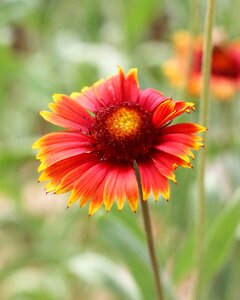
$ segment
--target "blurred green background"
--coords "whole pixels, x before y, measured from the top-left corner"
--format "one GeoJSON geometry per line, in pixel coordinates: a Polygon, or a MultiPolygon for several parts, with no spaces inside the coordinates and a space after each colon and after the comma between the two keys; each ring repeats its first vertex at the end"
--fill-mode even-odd
{"type": "MultiPolygon", "coordinates": [[[[70,93],[117,72],[118,63],[127,71],[131,67],[138,67],[141,87],[152,87],[175,99],[181,99],[182,95],[178,90],[173,90],[161,73],[161,65],[173,52],[171,37],[174,31],[189,28],[192,5],[192,1],[182,0],[77,0],[0,0],[0,300],[9,300],[155,300],[155,294],[140,212],[133,214],[127,206],[120,214],[114,207],[109,214],[102,209],[89,219],[87,208],[79,209],[77,204],[66,211],[67,195],[59,196],[45,195],[44,185],[37,182],[37,163],[30,145],[40,136],[51,131],[53,127],[41,119],[38,112],[47,108],[53,93],[70,93]]],[[[212,101],[208,135],[208,158],[206,174],[207,196],[207,224],[204,299],[215,300],[240,300],[240,228],[239,224],[240,216],[240,154],[239,116],[240,102],[239,94],[233,101],[224,103],[212,101]]],[[[150,199],[154,231],[167,300],[191,300],[196,274],[194,259],[195,226],[197,214],[196,169],[177,170],[178,186],[172,185],[171,201],[167,203],[161,198],[157,204],[150,199]]],[[[240,0],[219,1],[217,2],[216,25],[224,28],[230,39],[237,39],[240,33],[239,18],[240,0]]],[[[197,121],[199,104],[197,99],[191,99],[187,101],[196,101],[197,113],[187,116],[187,121],[197,121]]],[[[199,27],[202,31],[205,7],[203,0],[199,27]]]]}

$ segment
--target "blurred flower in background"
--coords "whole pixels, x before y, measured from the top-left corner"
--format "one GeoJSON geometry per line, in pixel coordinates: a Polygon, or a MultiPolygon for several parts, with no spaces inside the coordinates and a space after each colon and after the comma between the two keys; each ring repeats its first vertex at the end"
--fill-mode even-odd
{"type": "MultiPolygon", "coordinates": [[[[201,88],[201,71],[203,51],[203,40],[201,35],[194,38],[193,39],[188,31],[177,31],[173,37],[173,41],[175,48],[175,53],[173,57],[166,61],[163,65],[163,72],[173,86],[180,88],[186,88],[190,95],[199,96],[201,88]],[[193,47],[193,54],[191,62],[188,56],[191,55],[190,47],[193,47]],[[189,65],[190,63],[190,69],[188,72],[189,65]]],[[[211,84],[210,89],[215,98],[221,100],[231,100],[240,88],[240,40],[234,41],[229,41],[222,29],[215,29],[213,36],[213,49],[212,56],[211,79],[211,84]]]]}

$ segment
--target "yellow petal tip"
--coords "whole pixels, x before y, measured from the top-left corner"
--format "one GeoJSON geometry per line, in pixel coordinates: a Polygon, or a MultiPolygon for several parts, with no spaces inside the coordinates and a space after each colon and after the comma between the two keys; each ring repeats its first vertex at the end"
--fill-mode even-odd
{"type": "Polygon", "coordinates": [[[55,103],[59,102],[62,98],[64,95],[62,94],[53,94],[52,97],[55,103]]]}

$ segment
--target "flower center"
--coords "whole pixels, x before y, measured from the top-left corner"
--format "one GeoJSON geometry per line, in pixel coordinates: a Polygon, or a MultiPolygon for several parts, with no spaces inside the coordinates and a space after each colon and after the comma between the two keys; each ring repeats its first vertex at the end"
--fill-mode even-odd
{"type": "Polygon", "coordinates": [[[151,114],[143,109],[138,104],[123,102],[125,103],[118,104],[103,108],[96,113],[95,122],[89,133],[94,137],[95,141],[94,148],[95,146],[95,151],[99,156],[101,160],[117,160],[123,163],[132,163],[133,160],[148,153],[153,143],[155,134],[155,130],[151,120],[151,114]]]}
{"type": "Polygon", "coordinates": [[[136,136],[141,126],[141,118],[139,114],[136,110],[132,109],[130,109],[127,107],[121,107],[110,113],[106,120],[106,127],[110,135],[117,140],[125,139],[130,138],[136,136]]]}

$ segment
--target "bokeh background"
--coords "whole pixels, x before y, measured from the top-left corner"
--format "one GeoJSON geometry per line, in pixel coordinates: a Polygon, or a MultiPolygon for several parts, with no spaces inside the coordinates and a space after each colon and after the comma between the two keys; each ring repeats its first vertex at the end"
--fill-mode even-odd
{"type": "MultiPolygon", "coordinates": [[[[156,299],[140,212],[133,214],[128,207],[119,213],[114,207],[108,214],[102,209],[89,219],[87,208],[79,209],[77,204],[66,211],[67,195],[56,196],[44,193],[44,185],[37,182],[37,163],[31,145],[36,139],[55,128],[40,118],[39,111],[46,109],[53,93],[70,93],[117,72],[118,63],[127,71],[131,67],[138,67],[141,88],[154,87],[173,99],[182,99],[182,92],[172,88],[162,74],[161,65],[173,54],[172,35],[176,30],[189,28],[192,11],[192,1],[184,0],[70,0],[0,0],[0,300],[149,300],[156,299]]],[[[204,296],[206,300],[240,300],[240,192],[238,187],[240,183],[240,118],[240,98],[237,94],[233,101],[223,102],[212,100],[207,145],[208,157],[206,174],[207,206],[206,262],[204,266],[204,296]]],[[[196,275],[194,255],[197,210],[196,169],[177,170],[178,185],[171,184],[171,200],[167,204],[161,197],[157,204],[150,199],[154,233],[167,299],[172,300],[191,300],[196,275]]],[[[216,24],[225,30],[229,39],[238,39],[240,34],[240,0],[217,0],[216,24]]],[[[196,113],[186,116],[189,122],[198,120],[199,101],[185,94],[184,100],[196,102],[196,113]]],[[[202,32],[206,1],[202,1],[198,26],[202,32]]]]}

